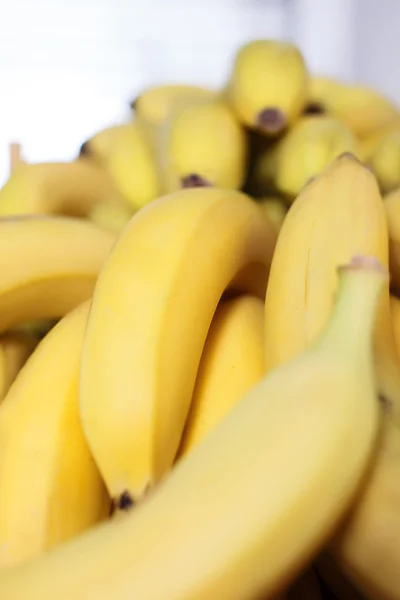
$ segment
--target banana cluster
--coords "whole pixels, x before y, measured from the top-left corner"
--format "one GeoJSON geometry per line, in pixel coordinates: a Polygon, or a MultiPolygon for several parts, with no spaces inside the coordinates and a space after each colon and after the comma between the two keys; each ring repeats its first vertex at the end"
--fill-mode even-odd
{"type": "Polygon", "coordinates": [[[217,91],[182,84],[147,88],[132,102],[133,120],[101,130],[82,145],[79,156],[70,163],[21,164],[0,191],[0,451],[0,600],[307,600],[400,600],[400,487],[400,228],[399,111],[375,91],[309,75],[300,52],[291,44],[266,40],[248,43],[237,52],[227,84],[217,91]]]}

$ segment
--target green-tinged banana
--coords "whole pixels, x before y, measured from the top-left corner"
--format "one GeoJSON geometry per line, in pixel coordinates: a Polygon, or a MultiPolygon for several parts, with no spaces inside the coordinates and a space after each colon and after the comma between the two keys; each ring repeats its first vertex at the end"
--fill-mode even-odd
{"type": "Polygon", "coordinates": [[[264,298],[269,266],[276,239],[276,232],[252,199],[239,192],[205,188],[186,190],[161,198],[136,214],[121,233],[97,280],[83,349],[80,388],[80,403],[83,426],[92,451],[116,505],[123,506],[137,500],[170,470],[178,449],[193,392],[196,376],[209,326],[222,294],[226,289],[246,292],[264,298]]]}
{"type": "MultiPolygon", "coordinates": [[[[148,499],[122,518],[101,525],[36,560],[0,573],[0,597],[9,600],[70,600],[125,600],[128,596],[147,600],[236,600],[279,595],[307,566],[329,537],[351,502],[369,465],[379,426],[379,407],[376,399],[372,349],[372,340],[378,300],[388,274],[372,259],[360,257],[340,271],[339,293],[327,327],[310,348],[265,378],[250,391],[197,447],[177,464],[170,475],[154,490],[148,499]]],[[[135,357],[130,355],[130,365],[135,365],[135,357]]],[[[128,326],[125,332],[127,338],[132,333],[128,326]]]]}
{"type": "Polygon", "coordinates": [[[229,106],[218,99],[201,101],[176,108],[158,131],[156,154],[162,190],[166,193],[189,187],[213,186],[228,189],[238,189],[243,185],[246,174],[247,162],[247,142],[245,133],[229,106]]]}
{"type": "MultiPolygon", "coordinates": [[[[120,126],[113,136],[109,146],[102,159],[102,164],[119,192],[133,210],[137,210],[156,198],[159,193],[159,186],[156,166],[151,148],[139,126],[134,122],[120,126]]],[[[90,142],[89,140],[87,154],[90,155],[90,142]]]]}
{"type": "Polygon", "coordinates": [[[178,457],[183,456],[192,450],[228,413],[237,403],[262,377],[264,373],[264,302],[259,298],[248,295],[242,295],[221,302],[216,311],[208,333],[202,355],[190,408],[179,450],[178,457]]]}
{"type": "Polygon", "coordinates": [[[115,233],[118,234],[132,217],[135,212],[128,204],[118,204],[100,203],[95,205],[89,215],[89,219],[98,226],[115,233]]]}
{"type": "MultiPolygon", "coordinates": [[[[335,268],[356,252],[371,254],[388,266],[388,234],[384,208],[376,180],[372,173],[347,154],[339,158],[320,176],[305,188],[289,211],[281,228],[271,268],[266,299],[265,331],[266,365],[267,372],[296,355],[311,344],[329,318],[336,284],[335,268]]],[[[390,516],[391,496],[384,488],[386,464],[396,464],[393,458],[392,439],[397,439],[400,420],[400,371],[390,312],[389,281],[382,289],[375,330],[375,363],[377,386],[385,411],[385,426],[369,477],[354,507],[354,514],[338,537],[334,553],[346,572],[351,564],[353,578],[358,582],[365,578],[378,586],[379,570],[374,571],[368,557],[375,548],[389,547],[385,535],[385,523],[389,517],[392,529],[400,529],[390,516]],[[367,535],[364,534],[365,513],[369,518],[367,535]],[[372,501],[377,497],[382,499],[381,505],[372,501]],[[353,574],[357,569],[357,580],[353,574]]],[[[400,572],[394,556],[387,566],[385,581],[389,570],[400,572]]],[[[396,466],[400,471],[400,459],[396,466]]],[[[397,489],[397,480],[393,492],[397,489]]]]}
{"type": "Polygon", "coordinates": [[[260,207],[264,212],[269,219],[275,226],[279,230],[283,222],[287,212],[287,208],[284,202],[281,197],[273,196],[269,197],[267,196],[256,200],[260,207]]]}
{"type": "Polygon", "coordinates": [[[400,291],[400,187],[384,197],[384,205],[385,209],[389,234],[389,255],[391,282],[393,288],[398,294],[400,291]]]}
{"type": "MultiPolygon", "coordinates": [[[[387,267],[388,263],[388,234],[384,207],[376,180],[372,173],[349,154],[344,154],[336,159],[321,175],[305,187],[291,207],[280,230],[272,263],[266,298],[265,334],[266,354],[266,369],[269,371],[298,353],[310,343],[320,331],[330,314],[336,282],[335,269],[339,263],[347,260],[355,253],[366,253],[375,256],[387,267]]],[[[391,403],[395,404],[393,410],[400,417],[400,370],[391,321],[388,284],[382,295],[375,338],[376,369],[378,373],[379,391],[391,403]]]]}
{"type": "Polygon", "coordinates": [[[0,217],[29,214],[51,214],[81,217],[86,217],[97,202],[119,203],[121,199],[111,179],[100,167],[85,160],[77,160],[69,163],[49,163],[23,164],[13,173],[5,184],[0,190],[0,217]]]}
{"type": "Polygon", "coordinates": [[[89,308],[89,300],[62,319],[37,347],[12,385],[0,410],[0,568],[19,564],[42,554],[56,545],[80,533],[109,515],[110,501],[103,482],[85,441],[79,418],[78,397],[79,360],[89,308]]]}
{"type": "Polygon", "coordinates": [[[238,117],[246,126],[260,131],[268,135],[277,135],[294,122],[300,114],[306,103],[308,95],[308,86],[309,78],[304,60],[298,49],[292,44],[277,40],[256,40],[242,46],[236,55],[229,83],[226,92],[233,107],[238,117]]]}
{"type": "Polygon", "coordinates": [[[400,186],[400,131],[392,131],[381,136],[375,145],[371,153],[367,158],[367,162],[375,174],[381,189],[384,194],[392,191],[400,186]]]}
{"type": "Polygon", "coordinates": [[[396,296],[391,295],[390,301],[390,305],[392,321],[393,328],[396,345],[397,350],[400,357],[400,301],[396,296]]]}
{"type": "Polygon", "coordinates": [[[328,551],[324,550],[317,558],[315,562],[315,567],[318,574],[325,585],[337,600],[365,600],[365,598],[350,579],[343,571],[328,551]]]}
{"type": "Polygon", "coordinates": [[[153,148],[156,141],[157,133],[160,127],[166,120],[174,109],[180,105],[201,100],[210,99],[217,95],[214,90],[194,85],[172,84],[167,84],[163,85],[150,87],[142,91],[133,101],[131,105],[135,115],[135,119],[143,129],[153,148]]]}
{"type": "Polygon", "coordinates": [[[0,273],[0,333],[28,321],[59,318],[85,300],[91,297],[99,271],[115,240],[115,235],[101,229],[86,220],[63,217],[39,216],[22,216],[0,219],[0,253],[2,267],[0,273]]]}
{"type": "Polygon", "coordinates": [[[399,109],[389,100],[375,90],[365,86],[344,83],[328,78],[319,77],[311,79],[310,92],[310,101],[325,111],[341,120],[358,138],[364,139],[395,124],[399,124],[400,118],[399,109]]]}
{"type": "Polygon", "coordinates": [[[254,167],[253,176],[259,189],[264,189],[273,186],[290,201],[294,199],[309,180],[321,173],[335,158],[345,152],[350,152],[357,156],[358,142],[354,135],[338,120],[330,116],[304,116],[295,123],[293,127],[271,148],[260,154],[254,167]]]}
{"type": "Polygon", "coordinates": [[[20,331],[8,331],[0,336],[0,402],[4,399],[11,385],[24,364],[38,343],[38,339],[35,335],[20,331]]]}

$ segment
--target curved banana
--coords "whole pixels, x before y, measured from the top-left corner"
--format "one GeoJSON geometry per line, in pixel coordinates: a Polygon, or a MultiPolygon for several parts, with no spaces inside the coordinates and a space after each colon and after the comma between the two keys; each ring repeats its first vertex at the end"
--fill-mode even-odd
{"type": "Polygon", "coordinates": [[[30,214],[51,214],[82,217],[87,217],[94,205],[99,202],[117,203],[122,201],[110,178],[100,167],[85,160],[77,160],[69,163],[42,163],[21,165],[11,176],[6,183],[0,190],[0,217],[30,214]]]}
{"type": "MultiPolygon", "coordinates": [[[[368,468],[379,425],[379,412],[376,400],[372,350],[372,338],[379,296],[387,274],[372,261],[363,258],[340,270],[340,289],[332,316],[326,328],[311,348],[266,377],[250,391],[197,447],[178,463],[168,478],[153,491],[149,499],[121,518],[98,527],[35,561],[0,573],[0,597],[9,600],[71,600],[124,600],[129,597],[145,600],[203,600],[207,598],[239,600],[260,597],[262,593],[272,596],[289,585],[293,578],[304,569],[343,516],[368,468]]],[[[135,356],[130,355],[130,365],[135,365],[135,356]]],[[[128,327],[125,334],[128,339],[132,332],[128,327]]]]}
{"type": "Polygon", "coordinates": [[[80,384],[80,402],[83,427],[92,451],[116,505],[123,506],[137,500],[169,471],[176,454],[191,401],[196,375],[208,329],[222,293],[228,288],[255,294],[264,297],[269,265],[276,239],[276,231],[250,198],[239,192],[206,188],[179,192],[158,200],[136,214],[120,235],[97,280],[83,349],[80,384]]]}
{"type": "Polygon", "coordinates": [[[340,82],[330,77],[319,75],[315,75],[310,77],[308,89],[308,93],[307,104],[305,108],[305,114],[325,114],[327,110],[325,100],[333,93],[337,92],[341,86],[340,82]]]}
{"type": "Polygon", "coordinates": [[[82,219],[51,216],[20,216],[11,218],[0,219],[0,252],[2,267],[0,271],[0,333],[29,320],[60,318],[83,301],[91,297],[99,271],[115,240],[115,236],[82,219]]]}
{"type": "Polygon", "coordinates": [[[189,187],[214,186],[226,189],[238,189],[243,185],[246,174],[247,160],[247,143],[244,130],[227,104],[217,99],[193,103],[174,109],[159,131],[156,148],[156,156],[162,189],[166,193],[189,187]]]}
{"type": "MultiPolygon", "coordinates": [[[[99,139],[95,136],[85,144],[85,155],[90,157],[92,155],[100,161],[120,194],[133,210],[138,210],[158,196],[159,192],[159,186],[156,166],[151,149],[143,133],[135,122],[118,126],[110,132],[109,147],[103,139],[99,139]]],[[[102,137],[107,136],[104,131],[102,137]]]]}
{"type": "Polygon", "coordinates": [[[359,139],[364,139],[400,122],[400,113],[398,108],[389,100],[375,90],[365,86],[349,84],[323,77],[311,78],[311,102],[318,105],[322,110],[340,119],[359,139]]]}
{"type": "Polygon", "coordinates": [[[383,193],[387,193],[399,187],[400,187],[400,131],[391,131],[382,135],[367,158],[367,162],[375,174],[381,189],[383,193]]]}
{"type": "Polygon", "coordinates": [[[299,50],[292,44],[277,40],[256,40],[242,46],[236,54],[230,79],[226,89],[226,93],[239,119],[247,126],[268,135],[277,135],[294,122],[300,114],[307,102],[309,77],[304,60],[299,50]]]}
{"type": "MultiPolygon", "coordinates": [[[[366,253],[377,257],[384,265],[388,266],[388,234],[383,204],[375,177],[351,155],[345,154],[338,158],[316,179],[305,187],[290,209],[281,228],[272,263],[266,298],[265,333],[267,372],[286,361],[307,346],[319,332],[330,314],[336,281],[335,272],[336,266],[356,253],[366,253]]],[[[375,341],[379,390],[392,405],[394,413],[400,417],[400,370],[391,320],[389,300],[389,284],[382,295],[375,341]]]]}
{"type": "Polygon", "coordinates": [[[39,340],[37,336],[23,331],[8,331],[0,336],[0,403],[5,397],[10,387],[17,375],[36,346],[39,340]]]}
{"type": "Polygon", "coordinates": [[[388,194],[384,199],[384,205],[386,214],[389,237],[389,259],[391,280],[391,284],[393,288],[397,293],[400,292],[400,188],[388,194]]]}
{"type": "Polygon", "coordinates": [[[336,119],[328,115],[320,116],[304,116],[296,122],[292,128],[274,145],[259,155],[254,166],[253,177],[257,188],[264,189],[272,186],[285,196],[289,201],[294,199],[311,179],[320,174],[333,160],[344,152],[349,152],[357,156],[358,150],[358,141],[349,129],[336,119]]]}
{"type": "Polygon", "coordinates": [[[145,133],[152,147],[154,147],[158,131],[160,127],[167,119],[174,109],[184,104],[212,98],[216,96],[216,91],[195,85],[167,84],[165,85],[153,86],[144,90],[132,101],[131,106],[134,112],[134,117],[137,122],[145,133]]]}
{"type": "Polygon", "coordinates": [[[89,138],[81,145],[79,153],[79,158],[89,158],[101,166],[103,166],[109,155],[114,145],[123,134],[127,127],[132,127],[132,123],[117,123],[119,124],[112,125],[97,132],[89,138]]]}
{"type": "Polygon", "coordinates": [[[246,393],[261,379],[264,373],[264,302],[259,298],[247,294],[221,301],[214,315],[203,350],[193,395],[178,454],[178,459],[191,451],[230,411],[241,398],[246,393]]]}
{"type": "Polygon", "coordinates": [[[109,515],[110,501],[101,478],[88,449],[81,427],[78,410],[78,380],[80,355],[89,307],[88,301],[62,319],[38,346],[12,385],[0,409],[0,568],[16,565],[38,556],[59,543],[78,534],[109,515]]]}

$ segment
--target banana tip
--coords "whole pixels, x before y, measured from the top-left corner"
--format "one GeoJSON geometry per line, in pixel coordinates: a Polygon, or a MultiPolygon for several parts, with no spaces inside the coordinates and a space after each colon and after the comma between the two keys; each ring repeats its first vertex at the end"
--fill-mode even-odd
{"type": "Polygon", "coordinates": [[[211,187],[211,183],[207,179],[196,173],[192,173],[182,178],[181,183],[181,188],[207,187],[211,187]]]}
{"type": "Polygon", "coordinates": [[[326,114],[326,110],[322,103],[316,102],[311,102],[306,105],[306,106],[303,112],[304,115],[322,115],[326,114]]]}
{"type": "Polygon", "coordinates": [[[90,153],[89,141],[87,139],[81,146],[79,150],[79,156],[88,156],[90,153]]]}
{"type": "Polygon", "coordinates": [[[372,256],[357,254],[352,257],[348,264],[339,266],[339,271],[355,271],[359,270],[368,271],[372,271],[380,273],[388,276],[388,271],[379,260],[379,259],[374,256],[372,256]]]}
{"type": "Polygon", "coordinates": [[[256,119],[256,124],[257,128],[266,133],[276,134],[282,131],[287,125],[286,118],[285,114],[278,108],[270,107],[271,108],[266,108],[260,111],[256,119]]]}

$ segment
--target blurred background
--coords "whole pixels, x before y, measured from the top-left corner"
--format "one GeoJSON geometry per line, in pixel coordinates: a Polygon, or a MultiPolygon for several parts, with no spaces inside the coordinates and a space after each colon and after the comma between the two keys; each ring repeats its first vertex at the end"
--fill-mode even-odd
{"type": "Polygon", "coordinates": [[[52,160],[70,160],[76,153],[82,141],[99,129],[129,115],[129,101],[146,85],[165,82],[187,82],[219,87],[225,82],[233,54],[239,44],[256,37],[289,39],[297,43],[303,52],[312,72],[370,84],[400,104],[400,77],[393,77],[398,67],[400,0],[200,0],[68,0],[14,0],[1,12],[0,27],[0,185],[9,174],[9,143],[16,141],[22,145],[23,156],[30,162],[52,160]]]}

